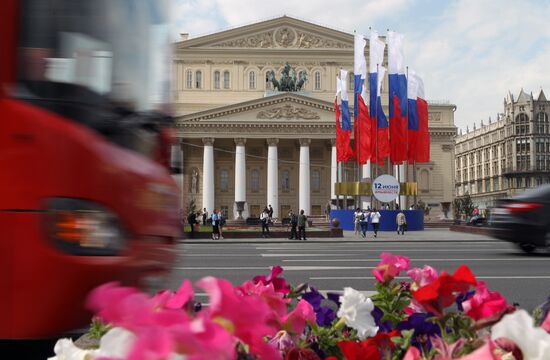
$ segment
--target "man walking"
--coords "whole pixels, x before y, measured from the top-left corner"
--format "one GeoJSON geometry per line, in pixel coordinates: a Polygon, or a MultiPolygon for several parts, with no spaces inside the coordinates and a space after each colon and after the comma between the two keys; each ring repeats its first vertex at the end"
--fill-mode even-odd
{"type": "Polygon", "coordinates": [[[290,220],[290,227],[291,227],[289,239],[298,239],[297,230],[298,220],[298,216],[291,210],[290,209],[288,216],[290,220]]]}
{"type": "Polygon", "coordinates": [[[397,231],[398,236],[399,235],[401,231],[401,235],[404,235],[404,233],[406,225],[406,217],[403,211],[399,211],[399,212],[396,217],[396,221],[398,226],[397,231]]]}
{"type": "Polygon", "coordinates": [[[269,211],[267,207],[266,207],[260,216],[260,220],[262,227],[262,237],[269,237],[269,211]]]}
{"type": "Polygon", "coordinates": [[[268,205],[268,214],[270,222],[272,222],[273,216],[273,211],[274,213],[272,206],[270,205],[268,205]]]}
{"type": "Polygon", "coordinates": [[[377,237],[378,227],[379,229],[379,224],[381,216],[380,212],[378,212],[376,208],[373,208],[373,209],[370,215],[371,224],[372,224],[374,232],[374,237],[377,237]]]}
{"type": "Polygon", "coordinates": [[[220,236],[219,227],[218,215],[215,208],[214,210],[211,217],[212,229],[212,239],[214,240],[218,240],[220,236]]]}
{"type": "Polygon", "coordinates": [[[188,216],[187,218],[190,228],[189,238],[195,238],[195,226],[198,222],[197,219],[197,215],[200,213],[191,212],[188,216]]]}
{"type": "Polygon", "coordinates": [[[307,240],[306,237],[305,226],[306,228],[307,217],[304,213],[304,209],[300,210],[300,214],[298,217],[298,239],[301,240],[303,239],[304,241],[307,240]]]}

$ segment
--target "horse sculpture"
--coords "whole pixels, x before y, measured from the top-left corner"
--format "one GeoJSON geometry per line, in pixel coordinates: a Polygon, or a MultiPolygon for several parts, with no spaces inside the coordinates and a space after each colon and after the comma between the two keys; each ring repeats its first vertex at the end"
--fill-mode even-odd
{"type": "Polygon", "coordinates": [[[273,88],[279,91],[283,91],[292,92],[301,91],[307,80],[307,75],[306,71],[301,71],[298,77],[296,74],[296,72],[287,62],[282,69],[280,81],[276,79],[274,71],[268,71],[266,74],[266,82],[270,82],[273,84],[273,88]]]}

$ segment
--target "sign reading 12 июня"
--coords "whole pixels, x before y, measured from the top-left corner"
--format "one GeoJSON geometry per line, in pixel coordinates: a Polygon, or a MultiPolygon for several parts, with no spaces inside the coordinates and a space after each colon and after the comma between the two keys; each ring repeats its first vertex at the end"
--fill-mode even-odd
{"type": "Polygon", "coordinates": [[[400,190],[400,185],[396,178],[390,175],[381,175],[374,180],[372,187],[372,191],[375,198],[381,202],[385,203],[390,202],[394,200],[399,196],[400,190]]]}

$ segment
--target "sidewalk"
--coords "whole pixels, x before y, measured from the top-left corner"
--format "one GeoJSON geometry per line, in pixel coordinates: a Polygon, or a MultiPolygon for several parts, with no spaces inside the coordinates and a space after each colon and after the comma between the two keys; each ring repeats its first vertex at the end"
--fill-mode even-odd
{"type": "MultiPolygon", "coordinates": [[[[416,231],[406,232],[405,235],[398,235],[394,232],[379,232],[377,238],[373,238],[373,231],[368,232],[366,238],[355,236],[353,231],[344,231],[344,238],[308,238],[307,243],[330,243],[334,244],[341,243],[407,243],[430,242],[472,242],[495,241],[497,240],[484,235],[456,232],[445,229],[435,229],[427,229],[423,231],[416,231]]],[[[184,239],[180,242],[188,244],[234,244],[259,243],[305,243],[304,241],[292,240],[280,238],[260,238],[238,239],[224,239],[220,240],[202,239],[184,239]]]]}

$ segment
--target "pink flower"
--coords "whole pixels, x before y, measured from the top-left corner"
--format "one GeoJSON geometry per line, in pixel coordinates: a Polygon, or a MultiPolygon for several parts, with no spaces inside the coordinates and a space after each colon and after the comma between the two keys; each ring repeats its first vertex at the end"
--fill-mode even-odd
{"type": "Polygon", "coordinates": [[[279,317],[286,315],[287,311],[287,304],[290,303],[291,299],[284,298],[284,294],[280,292],[276,292],[273,284],[264,285],[262,282],[254,283],[251,281],[246,281],[240,286],[235,289],[244,296],[256,295],[263,299],[263,300],[276,314],[279,317]]]}
{"type": "Polygon", "coordinates": [[[266,276],[260,275],[254,277],[252,282],[256,283],[260,282],[264,284],[264,285],[273,284],[275,291],[285,294],[289,293],[290,289],[290,286],[286,284],[286,280],[284,278],[280,278],[277,276],[283,273],[283,268],[280,266],[274,266],[271,271],[270,275],[266,276]]]}
{"type": "Polygon", "coordinates": [[[298,303],[294,310],[293,310],[281,319],[284,329],[289,332],[295,334],[299,334],[303,333],[306,323],[307,323],[313,326],[316,324],[316,315],[314,310],[311,304],[305,300],[301,299],[298,303]]]}
{"type": "Polygon", "coordinates": [[[280,351],[282,355],[289,350],[295,347],[296,345],[290,334],[283,330],[280,330],[269,342],[269,343],[274,345],[280,351]]]}
{"type": "Polygon", "coordinates": [[[380,255],[381,261],[376,268],[372,270],[373,274],[379,283],[388,283],[395,277],[399,275],[400,271],[408,270],[410,267],[410,262],[409,258],[403,256],[395,255],[388,253],[384,252],[380,255]]]}
{"type": "Polygon", "coordinates": [[[483,346],[482,346],[471,353],[462,357],[458,358],[458,360],[500,360],[500,356],[497,356],[495,352],[496,347],[494,342],[489,339],[483,346]]]}
{"type": "Polygon", "coordinates": [[[264,337],[275,335],[278,329],[273,322],[273,311],[258,295],[243,296],[241,291],[235,289],[229,281],[212,277],[206,277],[197,282],[197,286],[203,289],[209,294],[210,300],[210,305],[206,311],[212,319],[220,324],[231,334],[249,346],[251,353],[258,355],[263,359],[268,360],[280,359],[277,349],[264,341],[264,337]]]}
{"type": "Polygon", "coordinates": [[[422,359],[420,351],[416,347],[412,346],[410,346],[403,359],[404,360],[420,360],[422,359]]]}
{"type": "Polygon", "coordinates": [[[475,320],[479,320],[494,316],[503,313],[511,308],[504,297],[499,292],[492,292],[488,290],[484,281],[479,281],[476,287],[476,292],[471,298],[463,302],[462,305],[466,314],[475,320]]]}
{"type": "Polygon", "coordinates": [[[549,333],[550,333],[550,311],[548,314],[541,325],[542,328],[549,333]]]}
{"type": "Polygon", "coordinates": [[[410,276],[414,283],[413,285],[416,289],[430,284],[438,278],[437,270],[430,266],[426,265],[422,268],[414,268],[408,271],[406,275],[410,276]]]}

